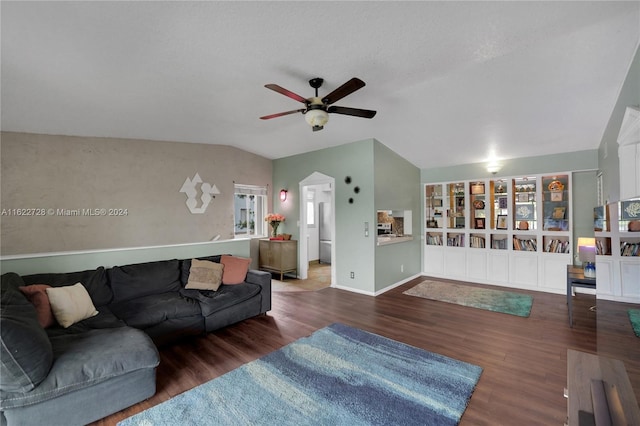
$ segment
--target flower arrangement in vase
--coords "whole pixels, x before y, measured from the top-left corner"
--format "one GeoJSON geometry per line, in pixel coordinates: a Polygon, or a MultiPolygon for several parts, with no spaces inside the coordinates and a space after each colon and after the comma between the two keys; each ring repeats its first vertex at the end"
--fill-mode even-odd
{"type": "Polygon", "coordinates": [[[280,223],[285,221],[285,216],[281,214],[274,213],[270,213],[265,217],[265,221],[269,223],[272,228],[272,236],[275,237],[277,236],[277,230],[280,224],[280,223]]]}

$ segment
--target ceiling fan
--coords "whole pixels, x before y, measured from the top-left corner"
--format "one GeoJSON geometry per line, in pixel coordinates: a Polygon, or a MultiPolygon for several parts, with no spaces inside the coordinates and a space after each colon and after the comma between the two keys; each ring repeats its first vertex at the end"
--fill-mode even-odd
{"type": "Polygon", "coordinates": [[[321,99],[318,95],[318,90],[322,85],[324,80],[318,77],[309,80],[310,86],[315,89],[315,97],[305,98],[278,85],[274,84],[266,84],[265,87],[305,104],[305,108],[268,115],[259,118],[265,120],[300,112],[305,115],[305,119],[314,131],[322,130],[329,118],[328,113],[334,113],[372,119],[376,114],[377,111],[337,106],[331,105],[341,99],[365,86],[363,81],[354,77],[321,99]]]}

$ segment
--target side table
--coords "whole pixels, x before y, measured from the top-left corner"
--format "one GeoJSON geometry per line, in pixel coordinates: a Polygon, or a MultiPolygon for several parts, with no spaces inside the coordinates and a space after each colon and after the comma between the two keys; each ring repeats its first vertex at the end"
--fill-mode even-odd
{"type": "Polygon", "coordinates": [[[578,287],[596,289],[596,278],[592,278],[584,277],[583,269],[572,265],[567,265],[567,300],[569,320],[570,327],[573,327],[572,314],[572,304],[573,288],[578,287]]]}

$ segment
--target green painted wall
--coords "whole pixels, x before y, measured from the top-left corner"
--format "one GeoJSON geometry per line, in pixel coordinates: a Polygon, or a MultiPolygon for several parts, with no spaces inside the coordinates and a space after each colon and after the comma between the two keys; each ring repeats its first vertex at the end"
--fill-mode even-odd
{"type": "Polygon", "coordinates": [[[602,174],[603,180],[603,192],[605,204],[606,203],[619,201],[619,171],[618,148],[617,139],[624,114],[627,106],[633,106],[640,107],[640,49],[637,49],[636,53],[620,92],[619,97],[613,110],[607,126],[603,135],[598,151],[598,159],[599,169],[602,174]]]}
{"type": "Polygon", "coordinates": [[[421,232],[421,197],[420,170],[408,161],[381,143],[376,141],[374,145],[374,154],[375,206],[376,210],[412,210],[412,233],[414,237],[414,241],[376,247],[375,254],[375,290],[379,291],[393,284],[420,273],[422,269],[420,240],[421,232]]]}
{"type": "Polygon", "coordinates": [[[597,204],[597,198],[596,183],[597,171],[593,171],[577,172],[573,174],[572,178],[573,188],[572,194],[573,198],[573,212],[572,217],[574,246],[573,247],[573,253],[577,254],[577,239],[580,237],[594,237],[594,228],[593,209],[597,204]]]}
{"type": "Polygon", "coordinates": [[[367,293],[373,293],[375,280],[374,266],[372,262],[375,257],[375,232],[376,214],[374,200],[374,139],[370,139],[274,160],[273,175],[274,194],[282,188],[289,190],[286,202],[281,203],[275,194],[273,202],[274,211],[285,215],[286,220],[281,231],[292,234],[294,239],[299,239],[299,207],[300,203],[299,182],[315,172],[335,178],[335,224],[336,234],[333,242],[335,249],[336,285],[367,293]],[[364,222],[369,222],[370,231],[369,236],[365,237],[364,222]],[[344,183],[347,176],[351,177],[351,184],[344,183]],[[350,272],[354,272],[354,279],[350,278],[350,272]],[[354,192],[355,187],[359,187],[359,193],[354,192]],[[353,198],[353,203],[349,203],[349,198],[353,198]]]}
{"type": "Polygon", "coordinates": [[[502,169],[494,175],[490,174],[486,169],[487,163],[477,163],[438,168],[422,169],[421,174],[421,183],[456,181],[508,176],[519,176],[567,171],[594,170],[598,168],[598,159],[597,150],[588,150],[542,156],[507,159],[501,161],[502,169]]]}

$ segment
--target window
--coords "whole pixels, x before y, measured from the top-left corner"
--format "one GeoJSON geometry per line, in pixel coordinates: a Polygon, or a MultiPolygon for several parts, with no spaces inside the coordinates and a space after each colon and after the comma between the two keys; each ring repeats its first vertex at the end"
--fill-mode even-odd
{"type": "Polygon", "coordinates": [[[266,216],[267,202],[267,191],[266,187],[236,184],[234,186],[234,232],[235,236],[243,237],[250,236],[263,236],[267,234],[266,223],[263,218],[266,216]]]}

